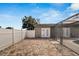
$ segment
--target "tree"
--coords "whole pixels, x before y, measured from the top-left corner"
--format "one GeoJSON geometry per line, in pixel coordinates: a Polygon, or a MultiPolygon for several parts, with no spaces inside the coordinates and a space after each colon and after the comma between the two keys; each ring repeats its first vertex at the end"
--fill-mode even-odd
{"type": "Polygon", "coordinates": [[[6,29],[13,29],[13,27],[6,27],[6,29]]]}
{"type": "Polygon", "coordinates": [[[22,28],[27,28],[27,30],[33,30],[35,27],[37,23],[38,25],[38,22],[39,24],[38,19],[32,18],[32,16],[26,17],[25,15],[22,20],[22,28]]]}
{"type": "Polygon", "coordinates": [[[1,25],[0,28],[2,28],[1,25]]]}

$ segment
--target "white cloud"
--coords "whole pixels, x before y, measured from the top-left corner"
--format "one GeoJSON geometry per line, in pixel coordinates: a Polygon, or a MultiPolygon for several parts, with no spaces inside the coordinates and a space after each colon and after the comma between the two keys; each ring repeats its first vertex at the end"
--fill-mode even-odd
{"type": "MultiPolygon", "coordinates": [[[[71,7],[72,5],[62,12],[62,11],[54,10],[54,9],[49,10],[48,11],[41,14],[39,18],[40,18],[40,21],[41,23],[57,23],[79,12],[78,11],[75,11],[75,10],[79,10],[78,7],[77,8],[75,7],[76,9],[75,10],[71,10],[71,7]]],[[[77,6],[78,6],[78,5],[77,6]]]]}
{"type": "Polygon", "coordinates": [[[79,3],[72,3],[70,7],[69,8],[69,9],[74,10],[79,10],[79,3]]]}
{"type": "Polygon", "coordinates": [[[55,10],[49,10],[48,12],[44,13],[43,12],[39,18],[42,20],[39,20],[43,22],[40,23],[56,23],[60,21],[63,17],[63,16],[59,11],[55,10]],[[45,21],[43,21],[43,20],[44,20],[45,21]]]}

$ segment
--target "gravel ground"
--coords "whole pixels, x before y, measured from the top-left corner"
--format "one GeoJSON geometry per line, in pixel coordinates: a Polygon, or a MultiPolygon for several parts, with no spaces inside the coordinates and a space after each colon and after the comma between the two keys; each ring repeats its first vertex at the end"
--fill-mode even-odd
{"type": "Polygon", "coordinates": [[[11,46],[7,48],[2,51],[0,51],[0,55],[3,56],[7,56],[5,55],[12,56],[63,56],[61,55],[66,56],[75,56],[76,54],[65,47],[64,46],[60,46],[60,44],[58,42],[54,41],[44,40],[46,39],[40,40],[36,40],[30,39],[32,40],[27,39],[29,40],[26,39],[18,43],[13,46],[11,46]]]}

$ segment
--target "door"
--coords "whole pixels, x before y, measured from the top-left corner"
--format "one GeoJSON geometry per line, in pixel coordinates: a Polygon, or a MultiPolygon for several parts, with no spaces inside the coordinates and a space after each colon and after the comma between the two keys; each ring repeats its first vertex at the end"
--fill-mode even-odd
{"type": "Polygon", "coordinates": [[[63,36],[66,37],[70,37],[70,28],[63,28],[63,36]]]}
{"type": "Polygon", "coordinates": [[[46,38],[50,38],[50,28],[41,28],[41,37],[46,38]]]}

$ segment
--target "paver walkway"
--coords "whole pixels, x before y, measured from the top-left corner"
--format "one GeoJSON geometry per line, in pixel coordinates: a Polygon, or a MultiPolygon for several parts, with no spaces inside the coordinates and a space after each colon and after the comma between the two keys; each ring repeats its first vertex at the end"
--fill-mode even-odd
{"type": "Polygon", "coordinates": [[[79,45],[73,42],[75,40],[64,40],[63,43],[64,45],[71,49],[75,52],[79,54],[79,45]]]}

